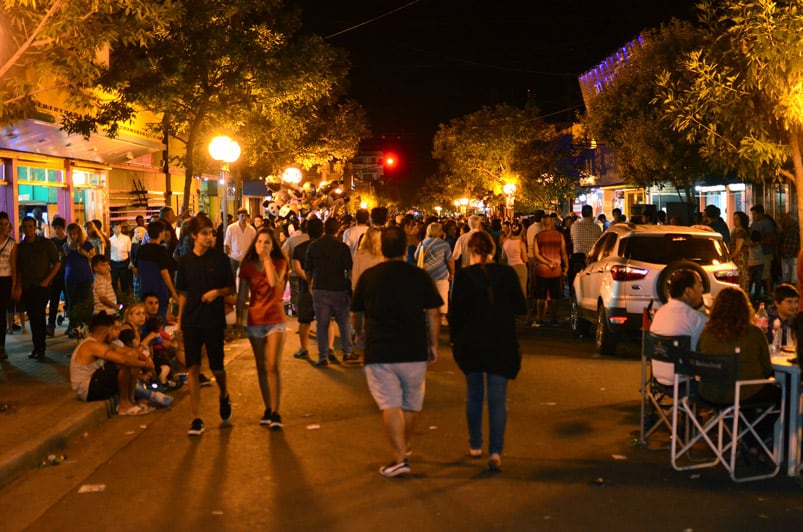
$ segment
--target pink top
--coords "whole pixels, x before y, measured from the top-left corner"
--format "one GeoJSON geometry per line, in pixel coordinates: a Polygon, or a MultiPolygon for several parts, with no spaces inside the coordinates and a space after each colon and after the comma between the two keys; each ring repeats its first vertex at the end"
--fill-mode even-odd
{"type": "Polygon", "coordinates": [[[507,259],[507,264],[511,266],[520,265],[524,264],[521,254],[521,239],[514,239],[508,238],[503,243],[503,247],[504,253],[507,259]]]}

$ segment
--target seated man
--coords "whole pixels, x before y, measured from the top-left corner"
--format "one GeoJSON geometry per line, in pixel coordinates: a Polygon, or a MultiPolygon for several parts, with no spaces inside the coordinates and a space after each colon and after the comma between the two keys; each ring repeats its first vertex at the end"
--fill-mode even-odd
{"type": "Polygon", "coordinates": [[[780,347],[794,343],[790,334],[792,322],[798,310],[799,300],[799,293],[797,289],[794,285],[787,283],[782,283],[775,288],[773,295],[773,305],[767,308],[768,322],[769,326],[766,332],[769,344],[773,343],[773,335],[774,323],[777,318],[780,322],[781,330],[780,347]]]}
{"type": "MultiPolygon", "coordinates": [[[[696,349],[702,331],[707,321],[707,315],[695,310],[703,305],[703,287],[702,280],[698,273],[692,270],[680,269],[672,273],[669,282],[670,300],[656,311],[649,331],[654,334],[665,336],[689,336],[691,349],[696,349]]],[[[674,381],[674,364],[653,359],[652,368],[654,377],[660,384],[671,386],[674,381]]]]}
{"type": "Polygon", "coordinates": [[[138,350],[111,344],[119,330],[120,323],[115,316],[104,313],[94,315],[89,328],[89,335],[78,344],[71,355],[70,370],[70,379],[72,387],[79,399],[86,401],[95,401],[107,399],[119,393],[118,415],[143,415],[152,411],[149,407],[135,403],[134,392],[140,372],[152,373],[154,369],[151,359],[138,350]]]}

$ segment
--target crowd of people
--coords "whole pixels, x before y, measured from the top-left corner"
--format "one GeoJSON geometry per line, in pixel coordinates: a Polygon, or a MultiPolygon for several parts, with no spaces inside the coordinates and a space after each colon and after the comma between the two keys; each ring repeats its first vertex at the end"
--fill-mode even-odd
{"type": "MultiPolygon", "coordinates": [[[[133,227],[114,222],[107,238],[99,221],[67,224],[58,216],[48,224],[35,214],[22,219],[20,242],[13,239],[8,215],[0,212],[0,312],[26,311],[33,339],[31,358],[44,360],[47,336],[54,336],[62,302],[69,323],[66,333],[79,339],[69,365],[73,388],[80,399],[92,401],[118,395],[119,415],[144,415],[152,411],[140,389],[173,392],[187,379],[192,416],[188,435],[199,436],[204,432],[200,388],[213,382],[200,371],[203,353],[217,385],[220,419],[230,421],[232,409],[223,357],[227,332],[237,328],[247,336],[254,355],[264,411],[258,422],[273,430],[282,430],[280,360],[287,338],[287,317],[297,317],[299,343],[292,357],[322,369],[334,364],[362,366],[391,444],[393,461],[379,470],[388,477],[410,472],[411,437],[424,401],[426,368],[437,360],[440,328],[447,325],[454,357],[465,378],[469,457],[483,457],[482,419],[486,401],[489,421],[488,468],[500,470],[507,413],[506,396],[508,381],[515,378],[521,366],[516,323],[540,327],[561,325],[557,306],[597,239],[610,224],[627,221],[619,210],[596,216],[588,205],[577,215],[562,217],[540,211],[531,216],[506,221],[474,215],[459,219],[403,213],[390,217],[387,208],[358,209],[354,216],[253,217],[243,208],[218,228],[205,213],[180,220],[169,206],[148,222],[138,216],[133,227]],[[309,345],[313,321],[316,325],[314,358],[309,345]],[[336,335],[339,339],[340,358],[335,350],[336,335]]],[[[708,351],[744,341],[756,363],[742,365],[745,375],[766,376],[769,352],[751,329],[751,303],[773,293],[772,319],[778,318],[785,338],[797,313],[799,234],[793,216],[785,217],[779,227],[758,204],[751,209],[752,225],[744,213],[735,213],[733,228],[728,228],[715,205],[707,207],[698,221],[720,232],[743,276],[742,287],[724,290],[707,318],[696,310],[703,287],[695,271],[676,271],[671,282],[671,301],[657,312],[652,330],[661,334],[690,334],[694,346],[708,351]],[[719,312],[748,317],[737,328],[717,318],[719,312]],[[773,279],[786,281],[773,290],[773,279]]],[[[655,368],[659,379],[671,380],[671,368],[655,368]]],[[[665,216],[652,220],[630,218],[633,223],[663,223],[665,216]]],[[[0,344],[0,358],[9,357],[0,344]]]]}

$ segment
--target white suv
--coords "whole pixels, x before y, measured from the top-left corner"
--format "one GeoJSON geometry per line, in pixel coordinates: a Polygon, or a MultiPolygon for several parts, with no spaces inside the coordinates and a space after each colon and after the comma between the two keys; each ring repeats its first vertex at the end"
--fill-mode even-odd
{"type": "Polygon", "coordinates": [[[592,323],[596,328],[595,340],[598,351],[603,354],[614,354],[621,332],[640,330],[642,323],[643,310],[652,303],[652,311],[658,308],[669,299],[667,282],[673,272],[679,269],[690,269],[698,272],[703,280],[705,306],[710,306],[711,300],[722,288],[739,283],[738,269],[730,259],[727,247],[720,234],[705,226],[636,225],[628,223],[613,225],[603,233],[588,254],[585,267],[574,278],[571,302],[571,326],[576,335],[586,335],[592,323]]]}

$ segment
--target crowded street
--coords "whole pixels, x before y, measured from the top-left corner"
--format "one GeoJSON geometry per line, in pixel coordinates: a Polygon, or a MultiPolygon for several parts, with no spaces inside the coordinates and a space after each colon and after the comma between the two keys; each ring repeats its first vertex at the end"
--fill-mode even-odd
{"type": "MultiPolygon", "coordinates": [[[[226,345],[226,360],[233,411],[231,423],[218,425],[214,388],[202,388],[208,425],[203,438],[195,439],[185,434],[189,408],[186,389],[176,391],[174,404],[144,417],[113,417],[66,442],[61,463],[30,470],[0,491],[0,506],[4,530],[106,530],[373,530],[432,530],[455,529],[492,530],[795,530],[803,514],[799,484],[784,476],[745,485],[733,484],[720,467],[696,472],[673,472],[667,450],[648,450],[638,447],[640,339],[628,337],[615,358],[597,355],[590,340],[575,340],[567,327],[539,329],[519,326],[523,356],[522,371],[509,387],[506,456],[502,472],[489,474],[484,461],[466,457],[465,384],[453,360],[444,330],[441,336],[439,361],[429,369],[424,410],[412,441],[412,473],[401,479],[384,479],[376,472],[388,453],[379,415],[360,367],[340,366],[319,369],[291,356],[297,345],[295,321],[290,319],[287,344],[282,355],[284,430],[276,433],[258,424],[262,410],[253,356],[244,338],[226,345]]],[[[66,356],[55,354],[46,366],[57,370],[67,365],[66,356]]],[[[13,413],[5,413],[0,424],[13,422],[13,413]]]]}

